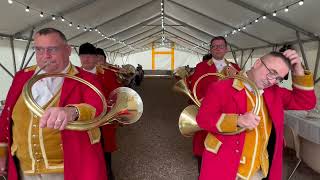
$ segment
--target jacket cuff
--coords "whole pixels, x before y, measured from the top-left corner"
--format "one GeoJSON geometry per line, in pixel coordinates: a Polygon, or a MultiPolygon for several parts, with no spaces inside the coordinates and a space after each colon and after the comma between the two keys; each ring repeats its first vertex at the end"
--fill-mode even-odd
{"type": "Polygon", "coordinates": [[[94,118],[96,113],[96,109],[92,106],[88,104],[83,103],[79,104],[74,104],[68,105],[66,106],[73,107],[77,108],[77,109],[79,113],[78,119],[75,120],[80,121],[85,121],[90,120],[94,118]]]}
{"type": "Polygon", "coordinates": [[[305,71],[305,75],[303,76],[293,76],[292,82],[294,87],[299,88],[297,89],[308,90],[313,90],[314,88],[314,82],[312,73],[309,71],[305,71]]]}
{"type": "Polygon", "coordinates": [[[234,132],[238,130],[237,123],[238,118],[238,114],[226,114],[222,113],[218,121],[217,122],[216,126],[218,131],[221,132],[234,132]]]}
{"type": "Polygon", "coordinates": [[[8,146],[7,148],[8,144],[6,143],[0,143],[0,157],[6,157],[8,152],[8,146]]]}

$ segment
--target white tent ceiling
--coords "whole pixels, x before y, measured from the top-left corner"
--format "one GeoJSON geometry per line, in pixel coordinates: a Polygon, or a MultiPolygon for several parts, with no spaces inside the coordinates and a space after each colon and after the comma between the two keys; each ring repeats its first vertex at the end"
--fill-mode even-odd
{"type": "Polygon", "coordinates": [[[70,44],[77,46],[86,42],[91,42],[109,52],[129,53],[133,51],[131,47],[139,49],[149,47],[153,42],[160,43],[163,32],[167,41],[176,43],[176,46],[182,46],[203,54],[207,52],[209,48],[207,45],[213,36],[225,35],[241,27],[240,31],[233,35],[228,35],[227,39],[232,46],[233,51],[267,46],[272,47],[288,42],[293,42],[297,40],[298,31],[302,40],[319,40],[317,36],[320,32],[320,24],[317,20],[319,14],[320,0],[305,0],[303,6],[297,5],[298,0],[178,0],[164,0],[164,19],[165,31],[161,27],[161,0],[54,0],[13,0],[13,4],[9,4],[7,0],[1,0],[0,5],[0,35],[28,39],[32,28],[36,30],[45,27],[55,27],[65,33],[70,44]],[[109,39],[104,38],[93,28],[96,28],[109,39]],[[274,18],[271,14],[276,10],[280,10],[274,18]],[[45,13],[43,19],[38,15],[41,11],[45,13]],[[286,6],[290,6],[288,12],[282,11],[286,6]],[[50,15],[54,15],[58,18],[54,22],[50,15]],[[30,7],[30,12],[25,12],[26,5],[30,7]],[[261,15],[267,15],[267,19],[262,19],[261,15]],[[65,18],[65,23],[60,20],[61,16],[65,18]],[[253,22],[260,16],[259,23],[253,22]],[[74,23],[72,27],[68,26],[70,22],[74,23]],[[109,40],[114,37],[117,41],[109,40]],[[246,25],[246,29],[241,28],[246,25]],[[87,31],[82,30],[87,27],[87,31]],[[81,28],[77,29],[78,24],[81,28]]]}

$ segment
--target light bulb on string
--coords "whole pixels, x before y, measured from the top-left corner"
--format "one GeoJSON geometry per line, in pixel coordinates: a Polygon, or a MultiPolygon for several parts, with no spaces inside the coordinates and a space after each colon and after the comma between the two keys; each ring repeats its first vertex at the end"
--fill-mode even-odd
{"type": "Polygon", "coordinates": [[[56,18],[53,14],[52,16],[52,20],[56,20],[56,18]]]}
{"type": "Polygon", "coordinates": [[[274,11],[272,15],[275,16],[277,15],[276,11],[274,11]]]}
{"type": "Polygon", "coordinates": [[[13,1],[12,0],[8,0],[8,2],[9,4],[13,4],[13,1]]]}
{"type": "Polygon", "coordinates": [[[27,5],[25,11],[28,12],[30,11],[30,7],[28,6],[27,5]]]}
{"type": "Polygon", "coordinates": [[[304,4],[304,1],[302,0],[300,1],[299,2],[298,4],[300,5],[300,6],[304,4]]]}
{"type": "Polygon", "coordinates": [[[40,16],[41,18],[45,16],[44,15],[43,12],[40,12],[40,16]]]}
{"type": "Polygon", "coordinates": [[[290,11],[289,10],[289,7],[288,6],[283,10],[286,12],[290,11]]]}

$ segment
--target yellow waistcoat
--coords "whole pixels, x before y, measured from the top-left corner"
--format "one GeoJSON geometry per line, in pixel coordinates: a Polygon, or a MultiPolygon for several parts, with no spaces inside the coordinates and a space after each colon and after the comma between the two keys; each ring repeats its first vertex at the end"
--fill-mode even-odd
{"type": "MultiPolygon", "coordinates": [[[[272,121],[269,117],[268,112],[262,97],[261,96],[262,104],[262,109],[259,110],[260,121],[259,125],[254,130],[248,131],[246,133],[244,147],[237,175],[242,179],[250,179],[260,168],[265,178],[268,174],[269,164],[267,146],[269,137],[271,132],[272,125],[272,121]]],[[[253,107],[255,103],[254,95],[250,92],[246,91],[247,95],[247,112],[252,111],[253,107]]]]}
{"type": "MultiPolygon", "coordinates": [[[[11,147],[12,155],[14,155],[19,159],[20,167],[24,174],[32,174],[55,173],[63,173],[63,153],[61,137],[60,131],[58,130],[46,128],[39,128],[39,122],[40,118],[32,114],[28,109],[21,95],[20,96],[14,107],[12,115],[13,123],[12,129],[13,135],[13,143],[11,147]]],[[[47,106],[53,106],[57,105],[59,101],[60,93],[54,97],[48,102],[47,106]]]]}

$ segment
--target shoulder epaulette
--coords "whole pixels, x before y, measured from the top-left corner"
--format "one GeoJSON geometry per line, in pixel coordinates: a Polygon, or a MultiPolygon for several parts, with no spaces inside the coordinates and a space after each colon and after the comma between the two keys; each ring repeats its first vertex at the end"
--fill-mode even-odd
{"type": "Polygon", "coordinates": [[[104,66],[98,65],[97,64],[96,69],[97,73],[104,74],[105,68],[104,70],[104,66]]]}
{"type": "Polygon", "coordinates": [[[37,65],[32,65],[34,66],[27,67],[24,69],[24,73],[25,72],[35,71],[37,67],[37,65]]]}

